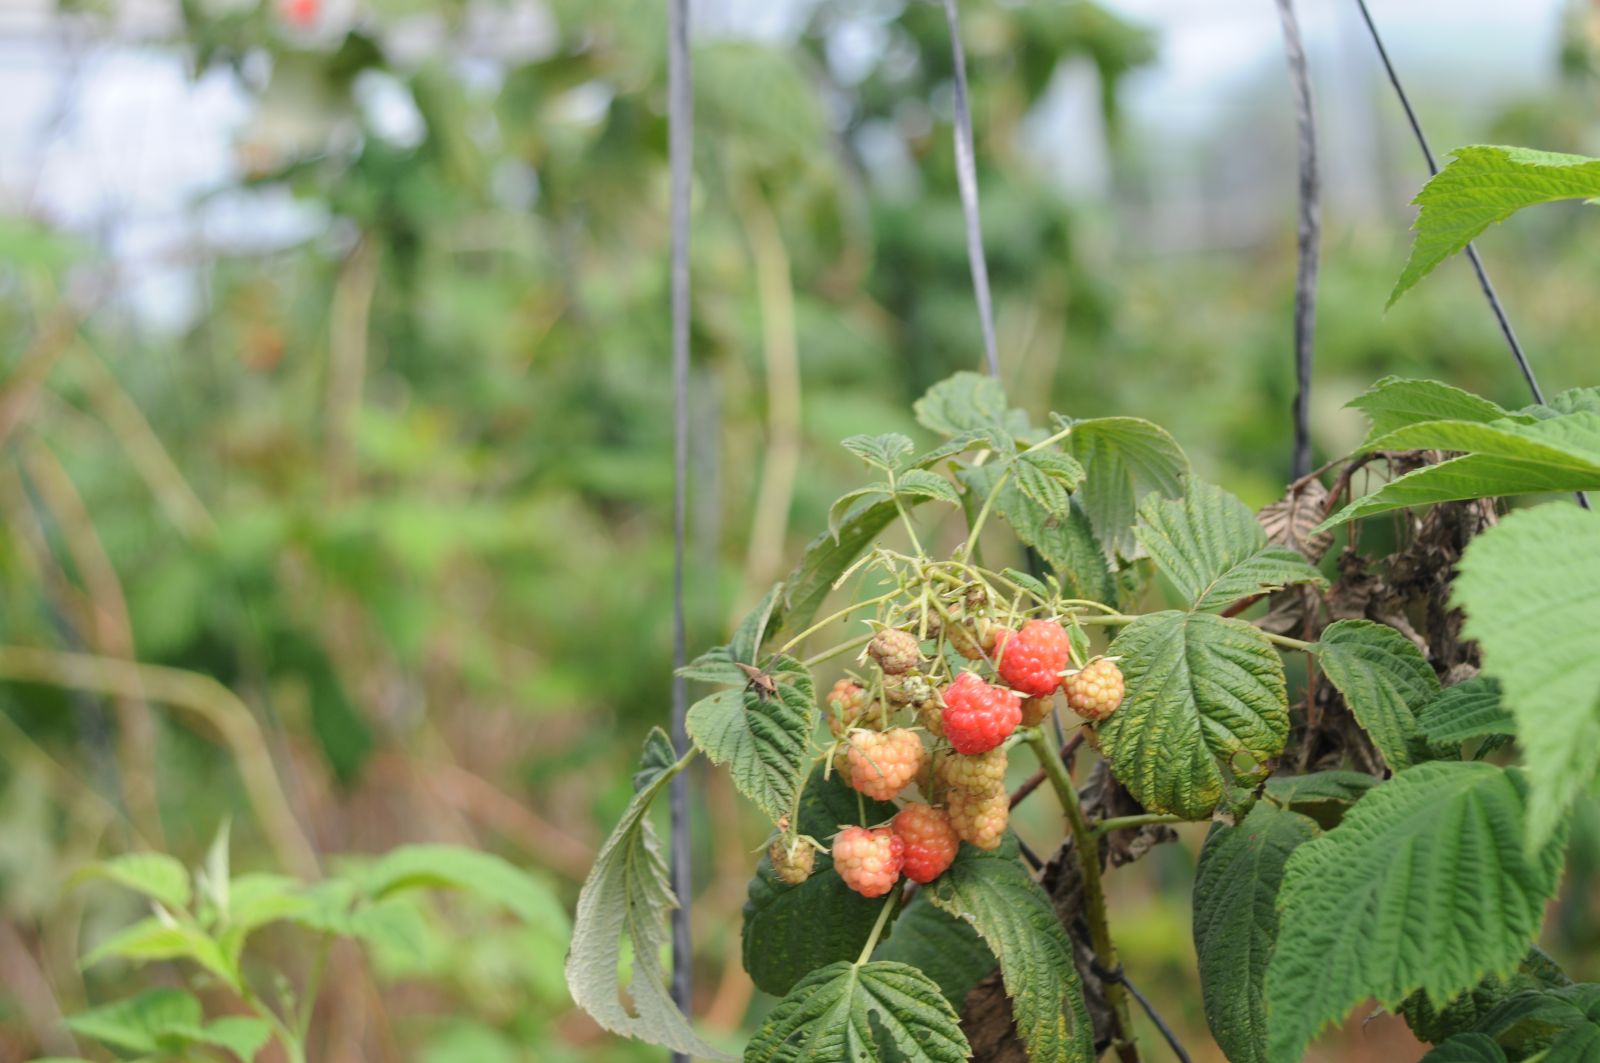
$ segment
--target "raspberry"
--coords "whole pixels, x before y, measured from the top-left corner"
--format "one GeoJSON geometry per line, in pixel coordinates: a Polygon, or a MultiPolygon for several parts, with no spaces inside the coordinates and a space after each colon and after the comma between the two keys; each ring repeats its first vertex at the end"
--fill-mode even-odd
{"type": "Polygon", "coordinates": [[[946,788],[976,795],[991,795],[997,792],[1004,792],[1004,781],[1007,764],[1007,755],[1005,750],[997,748],[982,754],[968,756],[957,754],[947,755],[939,761],[937,772],[939,780],[946,788]]]}
{"type": "Polygon", "coordinates": [[[1066,677],[1062,682],[1069,708],[1082,718],[1092,721],[1102,721],[1118,708],[1122,701],[1125,691],[1124,677],[1114,660],[1099,658],[1091,662],[1083,669],[1066,677]]]}
{"type": "Polygon", "coordinates": [[[886,628],[878,632],[868,644],[867,652],[886,674],[900,674],[912,670],[921,660],[920,644],[915,635],[905,631],[886,628]]]}
{"type": "Polygon", "coordinates": [[[856,725],[868,707],[869,703],[867,691],[852,679],[844,678],[836,682],[827,694],[824,704],[828,709],[827,720],[831,732],[836,738],[856,725]]]}
{"type": "Polygon", "coordinates": [[[945,734],[942,717],[942,707],[937,699],[929,699],[917,707],[917,715],[918,723],[927,731],[936,738],[943,738],[945,734]]]}
{"type": "Polygon", "coordinates": [[[1011,691],[988,684],[973,672],[964,672],[943,691],[943,721],[946,735],[957,752],[965,754],[983,753],[999,745],[1014,731],[1021,719],[1020,699],[1011,691]]]}
{"type": "Polygon", "coordinates": [[[797,839],[786,841],[780,838],[769,847],[768,854],[775,872],[780,880],[790,885],[797,885],[806,881],[812,873],[816,851],[811,845],[797,839]]]}
{"type": "Polygon", "coordinates": [[[944,872],[955,859],[960,840],[946,813],[927,804],[913,803],[907,805],[891,820],[892,831],[904,842],[904,874],[915,882],[927,884],[944,872]]]}
{"type": "Polygon", "coordinates": [[[1054,621],[1035,619],[1025,623],[1019,631],[1002,630],[996,638],[997,670],[1001,679],[1010,687],[1028,696],[1039,697],[1050,695],[1061,683],[1061,672],[1071,664],[1071,642],[1066,630],[1054,621]]]}
{"type": "Polygon", "coordinates": [[[979,660],[993,651],[995,641],[996,627],[992,622],[985,619],[980,619],[969,625],[952,625],[946,632],[947,641],[967,660],[979,660]]]}
{"type": "Polygon", "coordinates": [[[883,687],[885,696],[891,703],[904,705],[925,702],[934,696],[935,689],[928,677],[916,672],[909,672],[901,674],[885,674],[883,678],[883,687]]]}
{"type": "Polygon", "coordinates": [[[951,823],[959,837],[980,849],[991,850],[998,847],[1007,825],[1009,814],[1009,798],[1003,789],[989,795],[980,795],[952,789],[946,796],[946,808],[951,823]]]}
{"type": "Polygon", "coordinates": [[[1050,716],[1054,708],[1054,699],[1049,696],[1024,698],[1022,702],[1022,724],[1028,726],[1037,726],[1050,716]]]}
{"type": "Polygon", "coordinates": [[[875,800],[889,801],[914,779],[923,762],[925,754],[921,740],[915,732],[904,728],[897,728],[884,732],[857,730],[850,733],[847,757],[850,786],[875,800]]]}
{"type": "Polygon", "coordinates": [[[898,880],[903,863],[905,843],[887,827],[874,828],[850,827],[840,832],[834,841],[832,852],[834,867],[847,886],[866,897],[877,897],[886,894],[898,880]]]}

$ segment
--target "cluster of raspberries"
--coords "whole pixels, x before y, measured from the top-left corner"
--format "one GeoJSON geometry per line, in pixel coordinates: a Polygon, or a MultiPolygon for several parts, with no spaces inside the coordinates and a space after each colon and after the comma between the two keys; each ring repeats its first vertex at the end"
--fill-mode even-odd
{"type": "MultiPolygon", "coordinates": [[[[865,652],[882,674],[881,695],[850,678],[840,679],[827,694],[824,705],[830,730],[842,749],[834,764],[852,788],[877,802],[904,801],[888,825],[847,827],[834,838],[831,851],[833,867],[850,888],[870,898],[887,894],[903,875],[919,883],[931,882],[951,865],[962,841],[989,851],[999,846],[1009,821],[1005,742],[1020,725],[1039,725],[1053,710],[1056,690],[1062,691],[1071,710],[1089,722],[1101,721],[1119,706],[1124,691],[1122,674],[1113,660],[1099,658],[1074,671],[1069,633],[1053,620],[1034,619],[1012,629],[982,622],[945,625],[943,638],[967,659],[992,662],[996,683],[969,669],[941,687],[923,671],[923,644],[915,633],[894,628],[879,630],[865,652]],[[914,714],[917,725],[936,741],[931,755],[919,730],[891,723],[902,708],[914,714]],[[925,801],[904,800],[901,795],[914,783],[925,801]]],[[[812,874],[815,851],[810,843],[792,836],[784,823],[784,835],[768,850],[774,869],[784,882],[799,883],[812,874]]]]}

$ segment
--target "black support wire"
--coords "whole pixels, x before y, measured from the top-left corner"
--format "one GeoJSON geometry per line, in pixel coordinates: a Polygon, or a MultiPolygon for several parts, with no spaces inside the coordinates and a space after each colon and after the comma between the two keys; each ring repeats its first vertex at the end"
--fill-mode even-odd
{"type": "MultiPolygon", "coordinates": [[[[673,675],[671,697],[671,740],[678,756],[686,755],[690,746],[686,732],[687,682],[678,672],[686,662],[686,633],[684,591],[688,456],[688,418],[687,405],[691,303],[689,254],[693,135],[692,71],[688,37],[689,0],[668,0],[668,62],[671,259],[672,374],[674,402],[673,593],[673,675]]],[[[682,1013],[690,1015],[692,951],[690,917],[691,864],[688,806],[688,772],[678,772],[669,783],[670,831],[670,884],[679,904],[672,914],[672,997],[682,1013]]],[[[674,1052],[674,1063],[688,1063],[688,1055],[674,1052]]]]}
{"type": "Polygon", "coordinates": [[[1294,95],[1298,144],[1299,204],[1297,235],[1298,252],[1294,310],[1294,343],[1297,389],[1293,407],[1294,435],[1291,478],[1297,480],[1310,472],[1312,464],[1309,403],[1312,380],[1314,332],[1321,227],[1320,218],[1320,186],[1312,92],[1301,30],[1291,0],[1276,0],[1294,95]]]}

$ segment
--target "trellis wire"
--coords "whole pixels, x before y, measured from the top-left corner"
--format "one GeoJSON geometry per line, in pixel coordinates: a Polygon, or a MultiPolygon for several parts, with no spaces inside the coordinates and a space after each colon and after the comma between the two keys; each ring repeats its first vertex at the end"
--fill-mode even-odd
{"type": "MultiPolygon", "coordinates": [[[[685,678],[679,672],[686,662],[686,632],[684,592],[688,448],[688,384],[690,312],[690,277],[689,254],[693,134],[692,70],[688,38],[689,0],[668,0],[668,63],[671,262],[672,366],[674,402],[673,591],[673,668],[671,700],[671,740],[677,755],[684,756],[690,747],[686,731],[687,691],[685,678]]],[[[691,879],[687,772],[679,771],[669,783],[670,831],[670,885],[679,903],[672,913],[672,997],[681,1011],[688,1016],[692,1007],[690,899],[691,879]]],[[[688,1055],[674,1052],[673,1063],[688,1063],[688,1055]]]]}
{"type": "Polygon", "coordinates": [[[1304,45],[1292,0],[1276,0],[1294,95],[1298,144],[1299,206],[1297,233],[1297,265],[1294,313],[1294,342],[1297,388],[1293,409],[1294,431],[1291,479],[1299,479],[1311,470],[1312,461],[1309,420],[1309,403],[1312,378],[1316,293],[1320,240],[1320,185],[1311,87],[1304,45]]]}

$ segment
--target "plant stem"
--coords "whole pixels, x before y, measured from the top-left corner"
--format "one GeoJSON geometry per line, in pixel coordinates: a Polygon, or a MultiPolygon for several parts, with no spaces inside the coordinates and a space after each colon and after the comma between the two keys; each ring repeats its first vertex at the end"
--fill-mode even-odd
{"type": "Polygon", "coordinates": [[[863,645],[871,641],[874,634],[870,632],[866,634],[832,647],[802,661],[805,667],[810,668],[863,645]]]}
{"type": "MultiPolygon", "coordinates": [[[[1115,613],[1100,616],[1078,617],[1077,621],[1080,625],[1091,626],[1105,625],[1114,626],[1131,624],[1142,617],[1115,613]]],[[[1255,628],[1258,632],[1270,642],[1289,648],[1311,653],[1315,644],[1255,628]]]]}
{"type": "Polygon", "coordinates": [[[1184,817],[1168,814],[1145,813],[1141,814],[1106,818],[1098,821],[1091,826],[1097,835],[1103,835],[1114,830],[1145,826],[1146,825],[1185,822],[1184,817]]]}
{"type": "Polygon", "coordinates": [[[966,543],[963,546],[957,560],[964,563],[970,559],[995,500],[1011,475],[1008,467],[997,479],[993,487],[986,497],[971,525],[966,543]]]}
{"type": "MultiPolygon", "coordinates": [[[[1027,739],[1057,794],[1069,824],[1079,861],[1084,887],[1084,913],[1090,932],[1091,943],[1100,966],[1107,971],[1117,971],[1119,967],[1115,948],[1110,932],[1101,877],[1099,838],[1090,828],[1084,816],[1074,784],[1063,761],[1043,731],[1033,727],[1027,739]]],[[[1106,980],[1104,984],[1105,999],[1113,1014],[1115,1047],[1122,1063],[1138,1063],[1138,1051],[1134,1042],[1130,1009],[1124,985],[1119,981],[1106,980]]]]}
{"type": "Polygon", "coordinates": [[[783,654],[798,645],[808,637],[832,623],[848,617],[851,613],[886,602],[897,596],[900,593],[898,589],[874,598],[852,604],[836,612],[813,624],[786,642],[777,652],[783,654]]]}
{"type": "Polygon", "coordinates": [[[313,963],[302,992],[295,1024],[296,1035],[303,1042],[308,1034],[322,980],[326,970],[333,942],[332,936],[326,933],[321,936],[313,963]]]}
{"type": "Polygon", "coordinates": [[[910,518],[900,498],[897,487],[895,475],[891,468],[888,472],[890,495],[899,516],[908,533],[909,540],[916,556],[924,560],[926,556],[910,518]]]}
{"type": "Polygon", "coordinates": [[[891,891],[884,904],[865,944],[862,951],[855,962],[855,966],[860,966],[868,961],[888,921],[890,915],[899,899],[900,891],[896,889],[891,891]]]}

